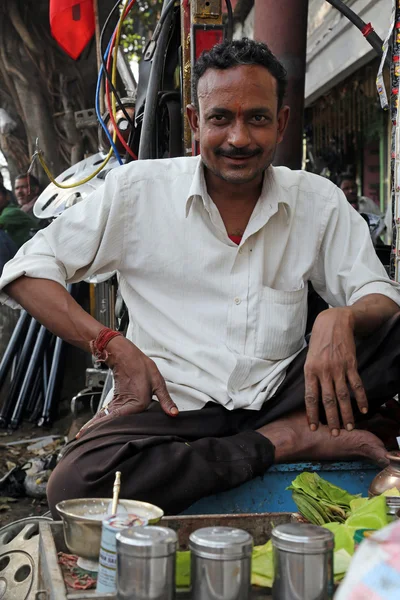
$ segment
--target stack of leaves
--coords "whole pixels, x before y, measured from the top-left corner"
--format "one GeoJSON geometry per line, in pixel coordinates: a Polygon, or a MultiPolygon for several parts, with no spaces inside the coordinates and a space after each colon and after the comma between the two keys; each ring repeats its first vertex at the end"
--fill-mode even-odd
{"type": "Polygon", "coordinates": [[[359,497],[355,496],[319,477],[317,473],[304,472],[298,476],[287,489],[291,490],[293,499],[297,506],[300,513],[311,523],[321,526],[326,523],[333,522],[344,523],[349,515],[351,507],[351,502],[359,497]]]}

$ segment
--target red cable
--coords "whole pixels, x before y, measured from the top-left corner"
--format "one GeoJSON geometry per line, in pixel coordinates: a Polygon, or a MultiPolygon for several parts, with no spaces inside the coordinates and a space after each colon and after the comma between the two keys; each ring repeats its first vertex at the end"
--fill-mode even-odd
{"type": "MultiPolygon", "coordinates": [[[[118,138],[126,150],[133,159],[137,160],[136,154],[134,153],[126,142],[119,130],[113,114],[110,96],[110,88],[109,81],[106,77],[106,82],[105,89],[107,109],[108,109],[110,119],[118,138]]],[[[112,39],[107,59],[107,71],[110,72],[111,59],[112,59],[117,29],[115,29],[112,39]]],[[[123,18],[124,20],[132,8],[136,0],[131,0],[124,12],[123,18]]]]}

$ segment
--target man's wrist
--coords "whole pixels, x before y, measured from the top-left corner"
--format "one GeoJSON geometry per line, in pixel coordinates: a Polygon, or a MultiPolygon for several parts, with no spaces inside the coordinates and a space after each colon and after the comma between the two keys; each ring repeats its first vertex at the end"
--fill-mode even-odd
{"type": "Polygon", "coordinates": [[[322,321],[326,318],[333,318],[334,313],[338,314],[337,311],[341,311],[339,313],[342,319],[346,320],[350,328],[354,333],[356,325],[356,316],[355,312],[352,307],[347,306],[345,307],[339,307],[329,308],[321,312],[318,316],[315,323],[316,324],[322,321]]]}
{"type": "Polygon", "coordinates": [[[122,337],[122,334],[119,332],[111,329],[107,327],[103,327],[98,333],[95,339],[92,339],[89,344],[90,345],[90,349],[97,362],[102,363],[100,362],[106,363],[109,356],[109,352],[108,347],[110,342],[114,339],[118,337],[122,337]]]}

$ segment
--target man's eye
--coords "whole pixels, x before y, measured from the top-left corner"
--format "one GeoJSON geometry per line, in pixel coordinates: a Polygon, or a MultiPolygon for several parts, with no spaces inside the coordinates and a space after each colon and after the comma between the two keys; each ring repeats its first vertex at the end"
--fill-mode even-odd
{"type": "Polygon", "coordinates": [[[258,123],[262,122],[266,122],[267,121],[267,117],[264,115],[255,115],[251,118],[258,123]]]}
{"type": "Polygon", "coordinates": [[[222,115],[213,115],[211,118],[212,121],[221,122],[225,121],[226,119],[226,117],[222,115]]]}

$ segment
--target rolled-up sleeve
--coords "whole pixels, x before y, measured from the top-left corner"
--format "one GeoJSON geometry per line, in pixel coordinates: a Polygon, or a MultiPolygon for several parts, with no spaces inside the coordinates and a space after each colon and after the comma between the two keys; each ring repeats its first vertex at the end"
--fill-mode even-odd
{"type": "Polygon", "coordinates": [[[127,221],[126,205],[121,198],[121,192],[114,171],[107,175],[104,185],[80,203],[70,208],[45,229],[38,232],[32,239],[22,246],[14,258],[5,265],[0,282],[0,302],[15,308],[19,306],[2,291],[8,284],[22,276],[52,280],[64,285],[80,281],[94,274],[106,273],[118,270],[123,253],[124,235],[124,228],[127,221]]]}
{"type": "Polygon", "coordinates": [[[312,284],[321,297],[331,306],[350,306],[363,297],[372,294],[381,294],[388,297],[400,306],[400,286],[389,278],[377,255],[372,243],[368,226],[366,222],[350,205],[341,191],[337,188],[327,203],[321,236],[321,248],[311,276],[312,284]]]}

